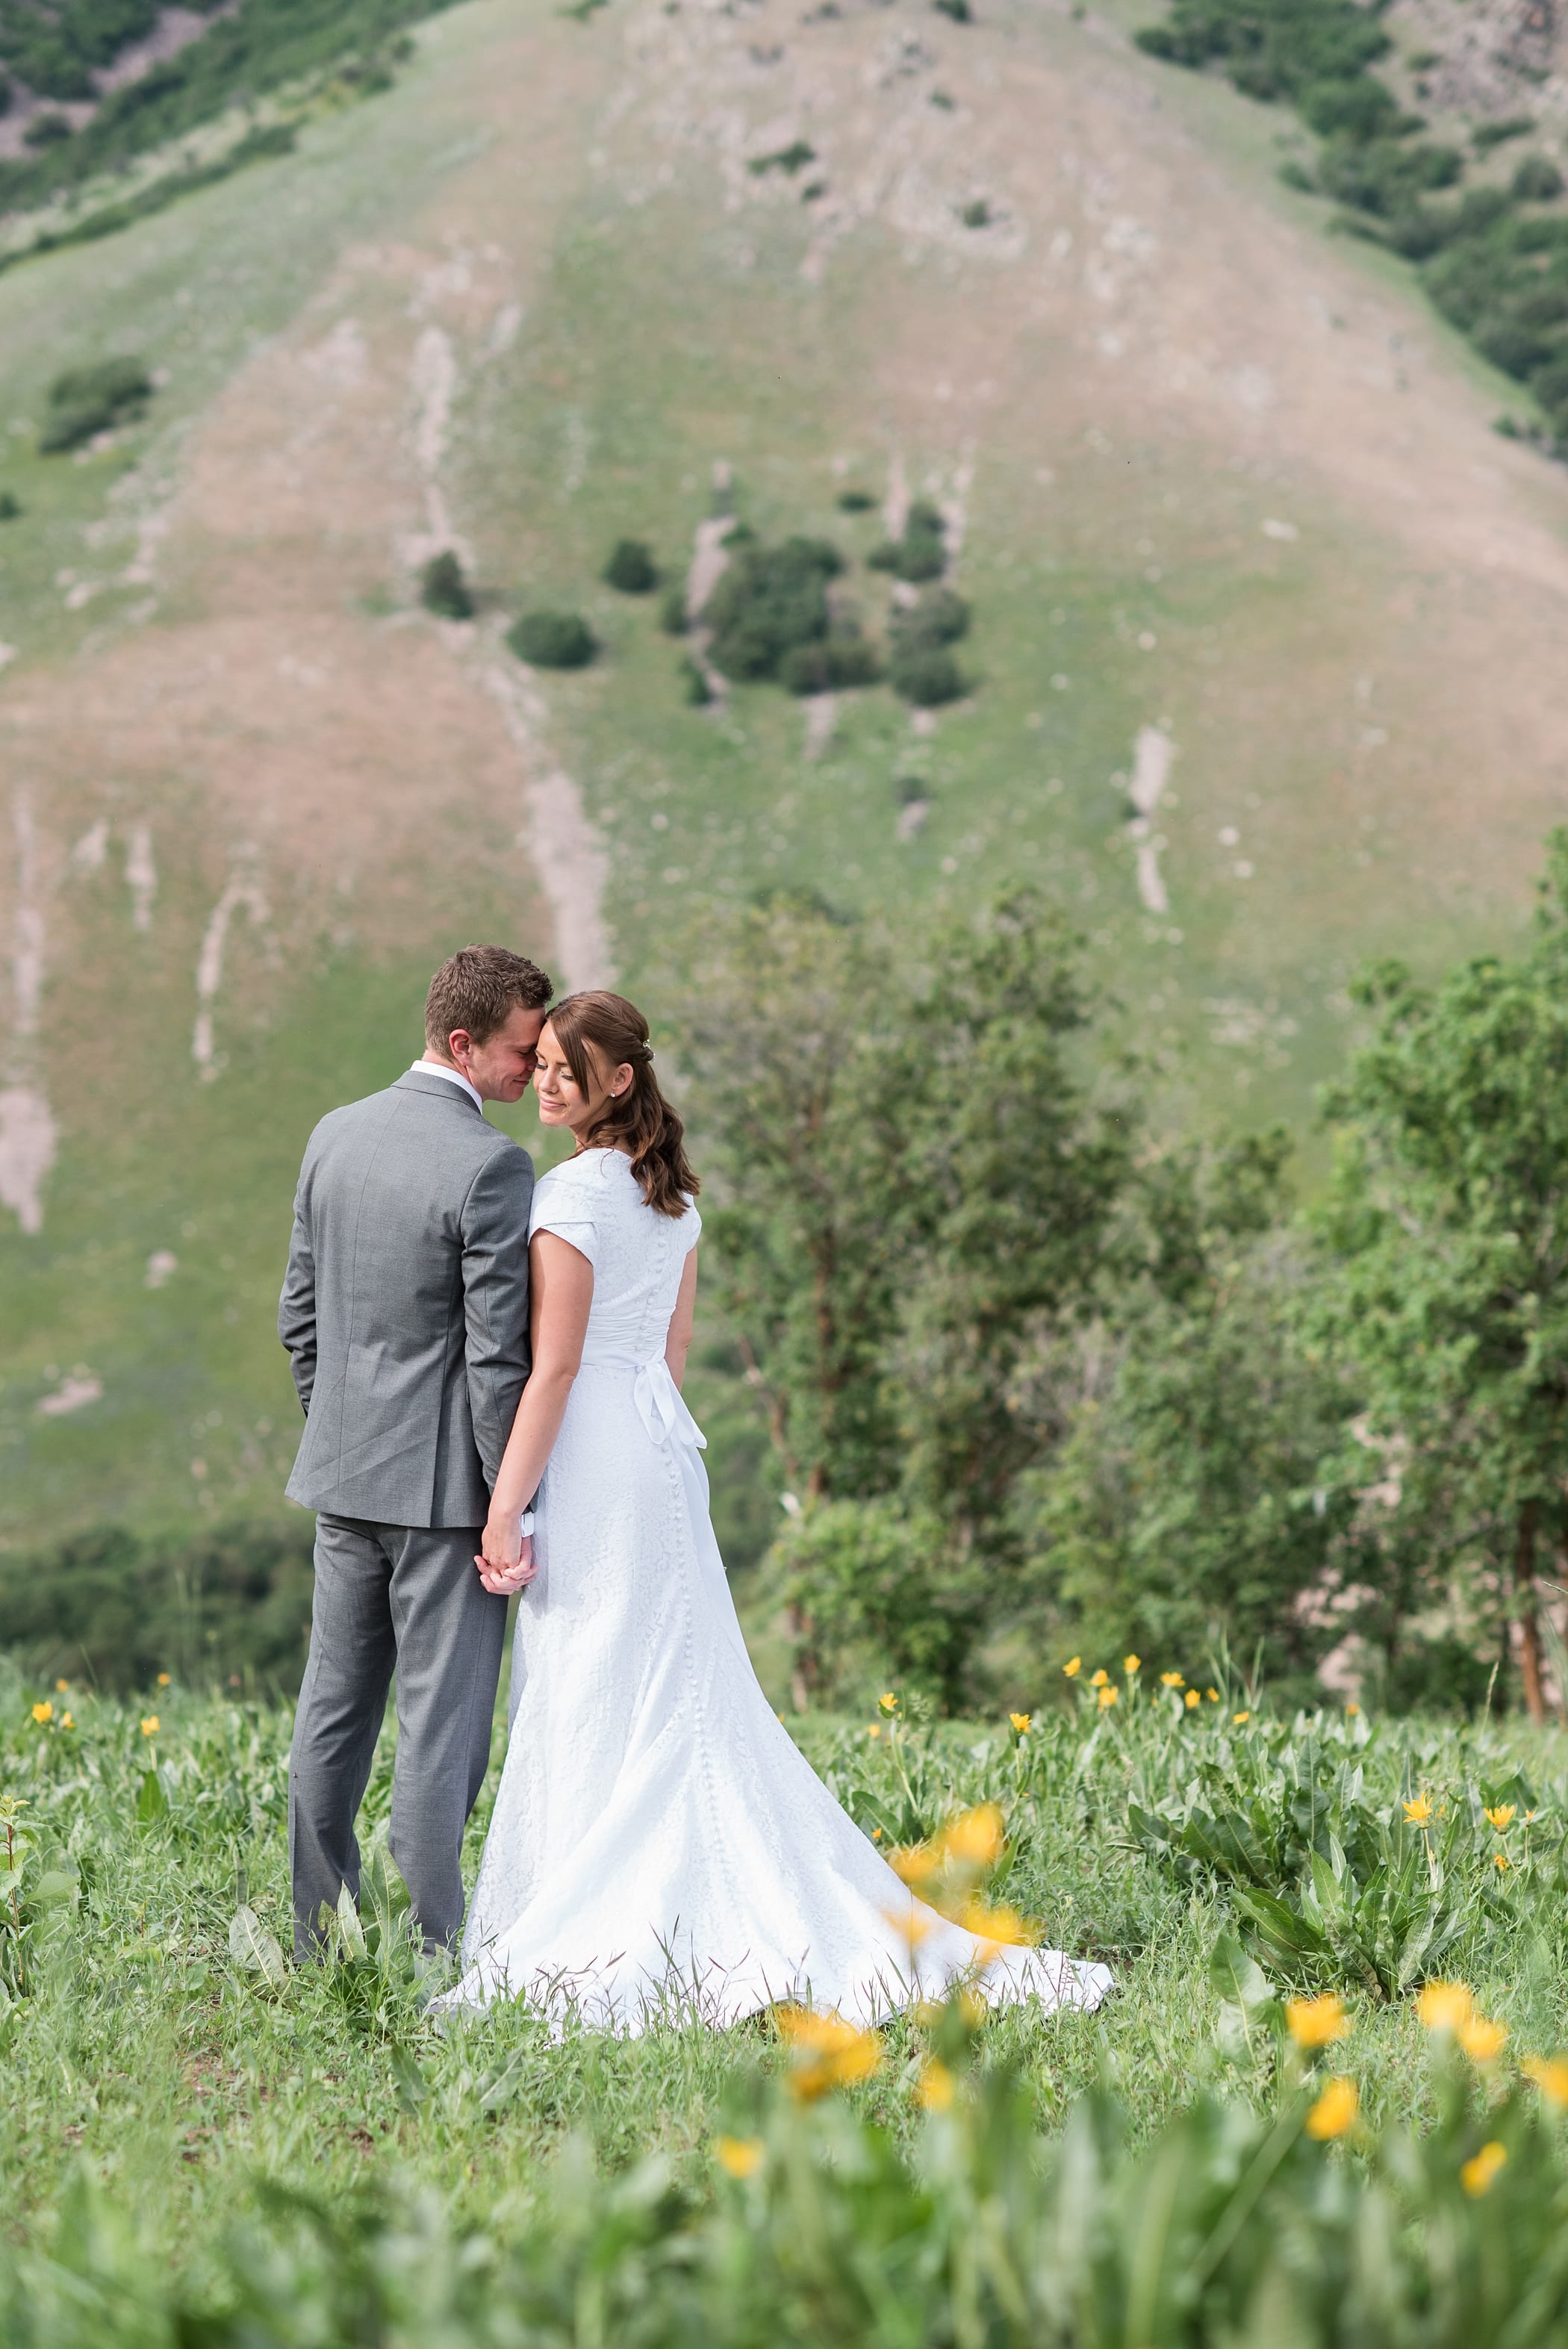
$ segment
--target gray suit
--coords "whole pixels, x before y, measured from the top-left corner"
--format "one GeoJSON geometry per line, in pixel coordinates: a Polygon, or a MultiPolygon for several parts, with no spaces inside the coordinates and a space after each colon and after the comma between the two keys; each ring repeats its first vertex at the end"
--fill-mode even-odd
{"type": "Polygon", "coordinates": [[[302,1168],[279,1323],[307,1423],[287,1492],[318,1513],[312,1636],[291,1753],[290,1839],[298,1954],[315,1947],[322,1903],[335,1907],[342,1884],[357,1893],[360,1857],[353,1831],[396,1667],[399,1731],[389,1839],[428,1945],[451,1944],[461,1922],[460,1843],[487,1766],[507,1602],[484,1590],[472,1559],[529,1366],[527,1240],[534,1171],[527,1153],[485,1121],[466,1092],[447,1078],[414,1069],[385,1092],[327,1114],[312,1134],[302,1168]]]}

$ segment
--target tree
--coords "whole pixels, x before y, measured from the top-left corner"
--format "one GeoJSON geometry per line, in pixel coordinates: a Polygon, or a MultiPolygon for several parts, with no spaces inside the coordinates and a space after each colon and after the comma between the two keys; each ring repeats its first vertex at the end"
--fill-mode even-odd
{"type": "Polygon", "coordinates": [[[1338,1133],[1335,1181],[1320,1221],[1329,1265],[1314,1322],[1361,1383],[1370,1434],[1398,1450],[1401,1512],[1429,1527],[1432,1543],[1450,1560],[1479,1552],[1504,1587],[1518,1631],[1523,1698],[1534,1720],[1544,1718],[1538,1564],[1568,1540],[1568,833],[1553,834],[1533,937],[1518,959],[1481,957],[1459,965],[1434,989],[1418,986],[1401,965],[1383,964],[1362,983],[1358,999],[1379,1016],[1377,1030],[1326,1105],[1338,1133]]]}

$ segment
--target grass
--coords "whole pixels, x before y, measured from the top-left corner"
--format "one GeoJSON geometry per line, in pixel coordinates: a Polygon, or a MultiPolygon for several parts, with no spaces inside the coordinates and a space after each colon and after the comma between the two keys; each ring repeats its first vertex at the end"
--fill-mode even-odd
{"type": "MultiPolygon", "coordinates": [[[[0,1794],[38,1847],[24,1898],[46,1863],[57,1868],[56,1925],[19,1942],[0,1919],[0,1962],[18,1994],[0,2001],[8,2091],[0,2129],[0,2197],[11,2245],[47,2246],[72,2180],[85,2166],[131,2226],[147,2261],[202,2290],[226,2229],[276,2217],[280,2189],[330,2211],[431,2188],[456,2227],[521,2228],[563,2158],[613,2177],[657,2154],[670,2184],[702,2208],[715,2197],[714,2139],[788,2064],[774,2031],[760,2022],[718,2035],[696,2023],[623,2043],[573,2031],[553,2046],[517,2007],[438,2027],[423,2008],[433,1982],[392,1932],[378,1965],[349,1957],[273,1980],[233,1955],[231,1925],[242,1900],[264,1932],[286,1942],[286,1709],[158,1685],[127,1705],[79,1687],[36,1689],[8,1671],[0,1688],[0,1794]]],[[[1568,1806],[1561,1736],[1428,1722],[1277,1722],[1232,1690],[1191,1717],[1149,1672],[1107,1717],[1092,1698],[1040,1711],[1022,1736],[1006,1723],[806,1719],[795,1733],[843,1801],[891,1847],[986,1800],[1001,1806],[1008,1844],[991,1894],[1039,1919],[1049,1940],[1113,1967],[1118,1991],[1095,2017],[1019,2009],[995,2014],[972,2055],[981,2079],[1014,2079],[1047,2138],[1097,2086],[1114,2082],[1133,2147],[1149,2145],[1204,2095],[1267,2114],[1291,2097],[1300,2064],[1253,2003],[1248,2038],[1226,2020],[1213,1959],[1238,1914],[1222,1879],[1181,1877],[1148,1857],[1130,1827],[1129,1804],[1200,1773],[1219,1799],[1299,1756],[1309,1735],[1366,1780],[1366,1801],[1393,1810],[1417,1786],[1437,1806],[1463,1806],[1502,1782],[1529,1784],[1537,1823],[1507,1830],[1522,1864],[1487,1932],[1453,1951],[1449,1965],[1511,2033],[1501,2074],[1475,2093],[1496,2097],[1524,2051],[1553,2052],[1568,2033],[1554,1889],[1568,1806]]],[[[1351,2027],[1331,2061],[1357,2079],[1368,2130],[1439,2126],[1444,2093],[1408,1995],[1388,2002],[1343,1982],[1351,2027]]],[[[926,2127],[915,2091],[930,2020],[891,2023],[875,2076],[847,2093],[847,2105],[908,2155],[926,2127]]],[[[386,1829],[391,1732],[379,1752],[363,1820],[368,1848],[386,1829]]],[[[499,1753],[469,1837],[469,1879],[499,1775],[499,1753]]]]}

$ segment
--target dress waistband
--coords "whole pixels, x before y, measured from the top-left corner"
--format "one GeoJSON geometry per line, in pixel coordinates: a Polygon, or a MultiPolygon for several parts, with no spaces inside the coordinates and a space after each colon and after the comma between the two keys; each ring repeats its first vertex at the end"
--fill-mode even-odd
{"type": "Polygon", "coordinates": [[[630,1351],[585,1347],[580,1364],[583,1369],[617,1368],[634,1373],[634,1400],[652,1440],[658,1444],[672,1443],[706,1450],[706,1439],[681,1395],[663,1353],[640,1362],[630,1351]]]}

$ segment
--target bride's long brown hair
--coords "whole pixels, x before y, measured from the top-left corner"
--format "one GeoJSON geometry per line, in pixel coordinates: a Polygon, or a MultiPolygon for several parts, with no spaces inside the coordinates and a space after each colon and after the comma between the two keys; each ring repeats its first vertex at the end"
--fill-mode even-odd
{"type": "Polygon", "coordinates": [[[685,1212],[686,1197],[697,1194],[700,1183],[685,1153],[683,1122],[663,1095],[654,1069],[647,1021],[628,999],[607,990],[587,990],[566,997],[550,1009],[547,1020],[578,1087],[586,1099],[608,1073],[627,1063],[633,1079],[624,1094],[607,1101],[596,1123],[584,1137],[585,1145],[625,1148],[645,1202],[662,1215],[677,1217],[685,1212]],[[603,1070],[596,1072],[590,1062],[590,1050],[602,1059],[603,1070]]]}

